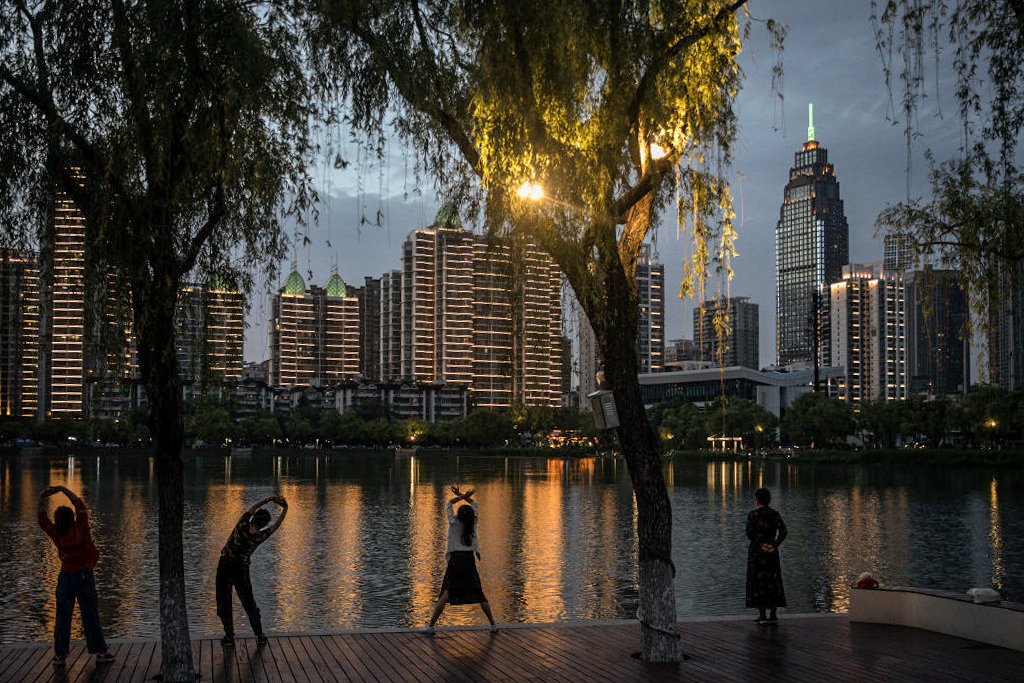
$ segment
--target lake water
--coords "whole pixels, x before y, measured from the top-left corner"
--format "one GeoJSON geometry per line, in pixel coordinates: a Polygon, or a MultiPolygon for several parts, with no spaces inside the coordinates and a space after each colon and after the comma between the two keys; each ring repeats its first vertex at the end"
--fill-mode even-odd
{"type": "MultiPolygon", "coordinates": [[[[282,493],[291,503],[286,523],[252,558],[252,578],[266,629],[272,632],[421,625],[427,620],[443,575],[446,524],[442,506],[451,483],[476,487],[480,510],[481,575],[486,593],[500,622],[539,622],[630,617],[637,611],[635,509],[623,460],[454,456],[439,452],[410,458],[339,451],[324,455],[256,455],[249,461],[200,454],[186,458],[185,546],[189,607],[194,636],[220,634],[214,603],[214,576],[220,549],[237,518],[254,500],[282,493]]],[[[674,552],[678,606],[681,617],[744,613],[745,521],[756,487],[769,486],[791,533],[780,551],[790,612],[846,611],[852,582],[861,571],[872,570],[884,583],[961,590],[974,586],[995,586],[1010,600],[1024,600],[1024,478],[1020,470],[873,467],[747,462],[677,460],[665,464],[675,518],[674,552]]],[[[0,458],[0,643],[49,640],[53,625],[53,591],[59,567],[55,549],[35,523],[37,495],[45,486],[63,484],[83,495],[92,511],[94,535],[102,557],[97,573],[103,621],[109,638],[157,635],[156,480],[147,454],[110,451],[47,459],[0,458]]],[[[477,607],[448,607],[440,625],[479,623],[484,619],[477,607]]],[[[248,634],[248,624],[236,601],[236,629],[248,634]]]]}

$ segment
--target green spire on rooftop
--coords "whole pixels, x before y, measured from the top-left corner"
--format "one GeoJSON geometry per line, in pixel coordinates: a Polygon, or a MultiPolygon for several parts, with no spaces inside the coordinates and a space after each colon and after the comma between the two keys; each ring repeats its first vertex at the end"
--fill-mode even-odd
{"type": "Polygon", "coordinates": [[[809,125],[808,126],[808,141],[815,141],[815,132],[813,120],[813,103],[809,103],[808,108],[809,125]]]}
{"type": "Polygon", "coordinates": [[[337,271],[337,266],[332,266],[332,273],[325,286],[326,295],[330,297],[338,297],[343,298],[347,296],[347,288],[344,282],[340,277],[337,271]]]}
{"type": "Polygon", "coordinates": [[[292,263],[292,271],[288,277],[281,291],[285,294],[296,295],[304,295],[306,292],[306,285],[304,280],[297,270],[297,264],[292,263]]]}

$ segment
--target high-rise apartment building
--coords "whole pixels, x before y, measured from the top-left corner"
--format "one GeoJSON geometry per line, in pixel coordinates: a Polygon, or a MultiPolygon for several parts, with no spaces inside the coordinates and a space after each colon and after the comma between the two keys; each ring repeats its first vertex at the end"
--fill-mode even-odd
{"type": "Polygon", "coordinates": [[[86,232],[85,217],[70,198],[62,194],[56,198],[52,236],[52,262],[48,286],[49,320],[49,333],[44,340],[46,360],[46,415],[55,417],[66,416],[77,417],[83,415],[85,392],[86,366],[86,232]]]}
{"type": "Polygon", "coordinates": [[[959,281],[959,275],[956,271],[927,268],[906,275],[907,325],[907,354],[910,378],[910,393],[929,396],[963,395],[970,387],[970,347],[967,328],[969,308],[966,294],[959,281]]]}
{"type": "Polygon", "coordinates": [[[431,228],[412,231],[403,246],[402,267],[402,378],[419,382],[456,384],[469,386],[473,381],[474,279],[474,262],[476,243],[473,234],[463,229],[456,212],[449,207],[443,207],[431,228]]]}
{"type": "Polygon", "coordinates": [[[366,276],[364,280],[364,286],[357,289],[353,288],[352,293],[357,299],[359,304],[360,338],[360,373],[364,378],[374,381],[381,381],[381,335],[382,329],[381,310],[381,278],[375,278],[366,276]]]}
{"type": "Polygon", "coordinates": [[[359,349],[359,304],[355,296],[349,296],[346,285],[335,271],[323,288],[312,286],[307,290],[302,276],[293,268],[283,287],[273,299],[270,329],[270,384],[276,387],[320,386],[357,378],[360,372],[359,349]]]}
{"type": "Polygon", "coordinates": [[[402,270],[384,274],[381,279],[381,372],[383,380],[467,386],[474,407],[506,407],[512,404],[559,406],[561,399],[561,276],[556,264],[535,246],[488,241],[463,228],[455,209],[447,205],[439,212],[433,226],[411,232],[402,249],[402,270]]]}
{"type": "Polygon", "coordinates": [[[759,304],[751,303],[747,297],[711,299],[703,302],[693,310],[693,326],[697,360],[706,361],[721,367],[739,366],[759,369],[759,304]]]}
{"type": "Polygon", "coordinates": [[[38,254],[30,252],[0,250],[0,417],[35,418],[39,409],[40,329],[40,287],[38,254]]]}
{"type": "Polygon", "coordinates": [[[839,381],[838,397],[854,404],[872,400],[898,400],[907,398],[908,382],[906,298],[904,279],[901,274],[885,272],[880,263],[866,265],[852,264],[844,267],[840,281],[822,286],[821,335],[821,356],[823,365],[844,368],[844,377],[839,381]]]}
{"type": "Polygon", "coordinates": [[[641,245],[636,270],[638,293],[638,331],[637,348],[639,355],[640,373],[662,372],[664,360],[664,265],[656,262],[652,257],[650,245],[641,245]]]}
{"type": "Polygon", "coordinates": [[[898,235],[886,234],[883,239],[884,249],[883,268],[888,272],[905,272],[911,270],[914,265],[914,257],[912,245],[906,237],[898,235]]]}
{"type": "MultiPolygon", "coordinates": [[[[664,371],[665,353],[664,328],[664,267],[653,258],[649,245],[642,245],[638,260],[637,269],[638,291],[638,315],[637,348],[640,373],[659,372],[664,371]]],[[[579,304],[577,325],[579,360],[579,385],[580,405],[586,408],[591,404],[586,397],[598,388],[597,376],[603,367],[595,334],[589,320],[579,304]]]]}
{"type": "Polygon", "coordinates": [[[402,270],[393,270],[383,274],[380,280],[380,331],[379,336],[380,380],[386,382],[400,381],[402,377],[401,353],[402,349],[402,270]]]}
{"type": "Polygon", "coordinates": [[[1005,266],[1002,273],[998,290],[991,293],[989,301],[988,321],[989,381],[1000,386],[1011,390],[1024,388],[1024,262],[1019,262],[1015,265],[1005,266]]]}
{"type": "Polygon", "coordinates": [[[194,285],[184,287],[179,295],[176,314],[176,343],[182,382],[189,393],[206,393],[207,389],[217,388],[238,382],[242,377],[244,332],[244,301],[242,293],[227,285],[215,281],[204,287],[194,285]]]}
{"type": "Polygon", "coordinates": [[[848,262],[849,232],[834,166],[828,162],[827,150],[816,140],[811,109],[807,141],[795,155],[794,165],[790,170],[776,231],[776,281],[777,325],[776,336],[777,362],[779,366],[807,367],[814,363],[819,310],[816,294],[825,286],[840,278],[842,266],[848,262]]]}

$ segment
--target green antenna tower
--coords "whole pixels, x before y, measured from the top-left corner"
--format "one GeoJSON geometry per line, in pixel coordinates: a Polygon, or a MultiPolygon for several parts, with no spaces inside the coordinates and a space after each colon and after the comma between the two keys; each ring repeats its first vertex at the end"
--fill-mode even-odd
{"type": "Polygon", "coordinates": [[[813,120],[813,103],[809,103],[808,108],[808,116],[809,120],[808,131],[808,141],[812,141],[815,140],[815,132],[813,120]]]}

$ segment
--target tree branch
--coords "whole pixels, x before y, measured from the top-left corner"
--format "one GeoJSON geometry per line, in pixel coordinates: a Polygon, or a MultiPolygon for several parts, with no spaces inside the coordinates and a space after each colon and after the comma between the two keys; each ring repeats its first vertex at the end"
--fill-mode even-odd
{"type": "Polygon", "coordinates": [[[642,76],[627,110],[630,121],[635,123],[639,118],[641,107],[656,79],[669,61],[694,44],[711,33],[719,23],[745,5],[748,0],[736,0],[718,11],[707,24],[694,32],[679,38],[655,57],[642,76]]]}
{"type": "Polygon", "coordinates": [[[673,163],[668,157],[652,161],[637,183],[626,191],[614,201],[612,208],[613,217],[617,223],[625,222],[627,212],[656,187],[656,181],[663,175],[671,170],[673,163]]]}

